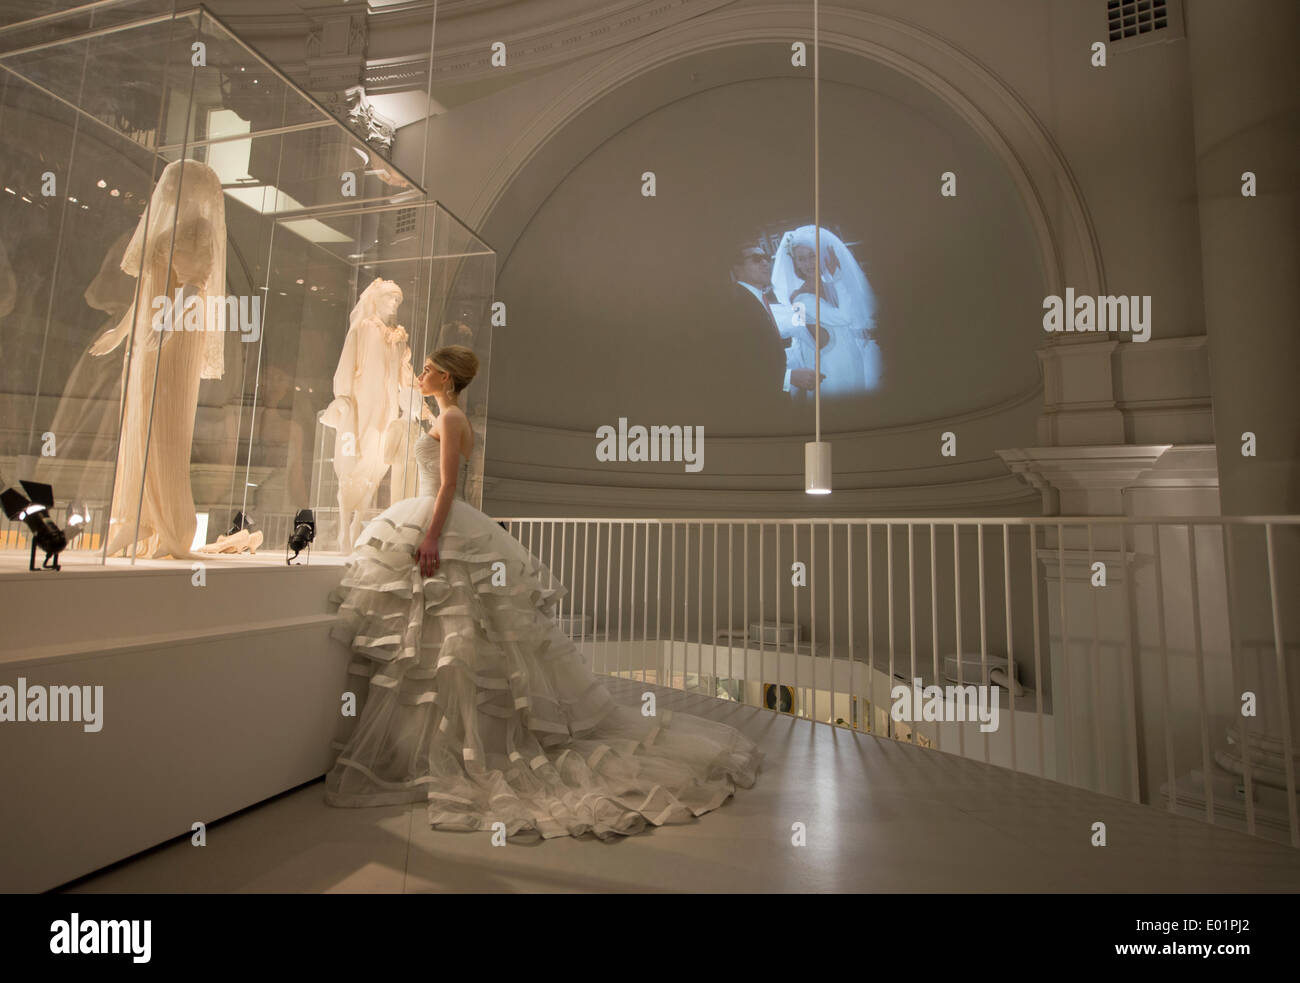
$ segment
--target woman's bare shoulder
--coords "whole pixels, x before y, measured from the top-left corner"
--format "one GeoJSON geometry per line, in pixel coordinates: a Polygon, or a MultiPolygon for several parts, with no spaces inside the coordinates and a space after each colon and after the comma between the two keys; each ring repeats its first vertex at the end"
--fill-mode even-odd
{"type": "Polygon", "coordinates": [[[468,445],[468,450],[463,450],[467,457],[472,451],[475,439],[472,428],[467,416],[461,408],[452,406],[448,408],[443,415],[448,418],[447,423],[455,428],[455,432],[460,435],[462,442],[468,445]]]}

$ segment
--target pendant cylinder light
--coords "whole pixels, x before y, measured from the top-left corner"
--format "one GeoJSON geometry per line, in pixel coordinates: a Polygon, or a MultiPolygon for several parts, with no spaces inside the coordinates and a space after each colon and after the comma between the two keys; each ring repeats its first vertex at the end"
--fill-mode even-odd
{"type": "Polygon", "coordinates": [[[805,491],[809,494],[831,494],[831,446],[829,442],[821,441],[805,442],[805,491]]]}

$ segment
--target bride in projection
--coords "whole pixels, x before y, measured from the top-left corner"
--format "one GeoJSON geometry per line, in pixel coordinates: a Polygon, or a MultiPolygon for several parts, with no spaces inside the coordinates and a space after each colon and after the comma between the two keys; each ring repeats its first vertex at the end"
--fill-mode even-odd
{"type": "Polygon", "coordinates": [[[334,468],[338,484],[339,526],[339,550],[348,554],[362,526],[361,511],[371,507],[380,482],[392,464],[389,431],[400,424],[400,401],[402,389],[415,386],[406,328],[393,322],[404,295],[396,282],[376,278],[362,293],[350,315],[349,328],[334,377],[334,400],[321,416],[321,422],[335,430],[334,468]]]}
{"type": "Polygon", "coordinates": [[[435,829],[482,830],[502,822],[507,833],[549,838],[590,832],[603,839],[639,833],[647,826],[688,821],[723,804],[737,786],[752,787],[764,755],[752,741],[728,725],[673,711],[645,717],[638,706],[618,705],[553,618],[566,588],[507,531],[464,499],[464,472],[476,439],[459,402],[479,367],[473,350],[455,345],[435,350],[418,378],[421,392],[435,399],[441,412],[416,445],[420,496],[397,502],[366,526],[333,599],[340,605],[335,634],[361,657],[350,676],[361,681],[358,716],[342,718],[338,757],[327,776],[326,801],[334,806],[374,806],[427,800],[429,821],[435,829]]]}
{"type": "MultiPolygon", "coordinates": [[[[879,347],[870,336],[874,328],[874,296],[863,272],[851,252],[835,234],[823,228],[820,235],[822,254],[820,325],[825,333],[821,351],[822,393],[829,396],[856,393],[875,388],[880,376],[879,347]]],[[[815,356],[811,328],[818,318],[813,279],[817,276],[815,226],[804,226],[784,234],[773,265],[772,284],[776,295],[785,303],[802,305],[809,333],[797,332],[795,337],[800,345],[803,367],[813,369],[815,356]]]]}
{"type": "Polygon", "coordinates": [[[170,163],[164,170],[120,262],[125,273],[139,274],[139,289],[127,314],[93,343],[92,355],[107,355],[129,340],[130,347],[123,393],[123,420],[115,473],[107,552],[113,556],[135,545],[134,556],[189,558],[197,523],[190,478],[190,455],[201,379],[220,379],[224,373],[225,304],[206,302],[224,295],[226,239],[224,198],[219,175],[204,163],[188,159],[170,163]],[[153,326],[159,297],[171,301],[182,290],[183,308],[174,314],[174,330],[158,330],[153,326]],[[136,537],[137,507],[140,533],[136,537]]]}

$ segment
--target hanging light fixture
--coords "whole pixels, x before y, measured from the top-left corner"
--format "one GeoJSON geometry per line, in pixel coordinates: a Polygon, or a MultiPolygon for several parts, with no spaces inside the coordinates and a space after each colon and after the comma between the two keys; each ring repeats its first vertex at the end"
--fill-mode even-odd
{"type": "Polygon", "coordinates": [[[815,250],[815,331],[814,338],[815,366],[814,375],[815,441],[805,443],[805,490],[807,494],[831,494],[831,444],[821,441],[820,426],[820,362],[821,342],[820,291],[822,260],[820,241],[819,70],[819,1],[813,0],[814,22],[814,228],[815,250]]]}

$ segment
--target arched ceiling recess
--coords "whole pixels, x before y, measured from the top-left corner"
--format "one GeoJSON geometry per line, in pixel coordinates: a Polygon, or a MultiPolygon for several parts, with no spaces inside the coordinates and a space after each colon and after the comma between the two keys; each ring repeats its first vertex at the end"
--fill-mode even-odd
{"type": "MultiPolygon", "coordinates": [[[[823,223],[837,219],[825,192],[847,141],[827,126],[866,119],[890,129],[891,102],[913,116],[903,128],[920,134],[925,187],[917,217],[922,242],[896,237],[907,264],[943,275],[934,290],[987,276],[1002,297],[982,306],[984,283],[965,283],[966,302],[935,306],[923,277],[912,270],[877,281],[876,272],[905,260],[896,255],[867,274],[896,314],[905,307],[908,331],[981,332],[992,343],[982,349],[968,339],[938,338],[949,364],[930,374],[922,341],[913,337],[887,351],[895,398],[830,406],[822,425],[838,437],[864,437],[1011,413],[1019,422],[1042,390],[1034,352],[1044,341],[1034,328],[1042,294],[1101,285],[1100,263],[1088,218],[1068,170],[1048,135],[1020,100],[989,71],[933,34],[878,16],[832,9],[823,19],[823,223]],[[967,196],[984,195],[985,215],[966,214],[966,225],[979,224],[988,242],[954,243],[970,257],[954,266],[950,257],[935,257],[947,218],[937,203],[937,177],[947,160],[961,161],[967,196]],[[836,83],[881,97],[879,113],[859,98],[839,93],[842,112],[835,119],[836,83]],[[1037,266],[1002,259],[1021,244],[1036,256],[1037,266]],[[981,315],[955,328],[973,299],[981,315]],[[1003,225],[1005,214],[1015,212],[1021,224],[1003,225]]],[[[791,160],[798,168],[811,153],[811,126],[788,126],[791,117],[805,114],[799,84],[806,86],[811,72],[788,66],[790,41],[809,39],[806,9],[787,7],[711,14],[691,20],[691,30],[669,30],[628,48],[585,74],[527,128],[494,170],[474,206],[474,219],[502,254],[505,285],[536,284],[536,276],[510,277],[514,248],[526,230],[534,234],[547,207],[579,215],[590,189],[609,185],[610,165],[620,174],[653,155],[643,149],[621,159],[609,148],[659,115],[675,114],[682,133],[689,133],[692,116],[680,106],[695,98],[731,120],[724,87],[788,82],[783,98],[764,93],[785,114],[773,129],[773,139],[804,141],[791,160]]],[[[553,430],[582,430],[585,424],[557,401],[542,402],[524,386],[494,408],[494,417],[553,430]]],[[[716,401],[695,411],[715,435],[750,436],[802,432],[798,418],[763,417],[736,404],[732,416],[717,413],[716,401]]],[[[641,378],[619,380],[617,397],[587,404],[610,416],[613,406],[654,407],[641,378]]],[[[856,226],[895,237],[909,215],[864,207],[856,226]]],[[[566,328],[550,336],[590,351],[605,339],[566,328]]],[[[876,174],[867,198],[914,163],[905,156],[876,174]]],[[[527,349],[526,363],[549,377],[563,376],[562,365],[547,365],[548,352],[527,349]]],[[[629,372],[671,374],[648,353],[629,372]]],[[[601,308],[589,302],[575,312],[592,322],[601,308]]],[[[557,224],[552,214],[549,230],[539,233],[555,250],[557,224]]],[[[793,201],[812,196],[800,173],[793,201]]],[[[672,238],[671,227],[645,230],[650,238],[672,238]]],[[[581,283],[580,271],[568,270],[563,280],[581,283]]],[[[587,210],[586,233],[600,227],[587,210]]],[[[636,338],[650,325],[630,326],[636,338]]],[[[540,263],[536,241],[530,262],[540,263]]],[[[517,260],[529,263],[526,247],[517,260]]]]}
{"type": "MultiPolygon", "coordinates": [[[[1031,216],[1050,292],[1060,293],[1068,283],[1081,293],[1105,294],[1100,247],[1080,189],[1054,139],[1020,96],[991,69],[932,31],[884,15],[825,5],[820,10],[820,42],[824,49],[841,50],[881,63],[924,87],[956,112],[1000,158],[1031,216]]],[[[777,4],[766,7],[716,10],[672,26],[619,49],[572,84],[566,92],[528,126],[494,168],[464,218],[472,227],[483,228],[504,194],[533,157],[577,117],[615,89],[663,65],[707,51],[764,42],[786,43],[811,39],[811,11],[807,4],[777,4]]]]}

